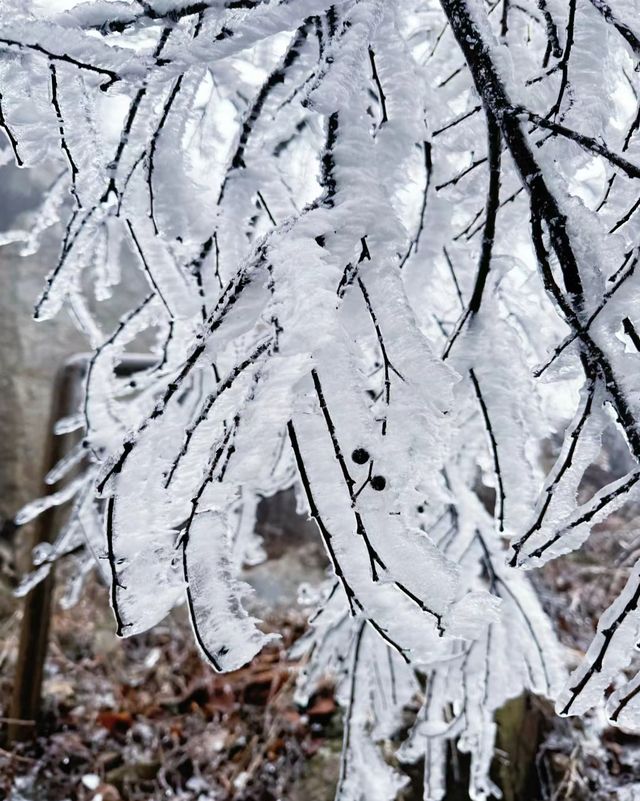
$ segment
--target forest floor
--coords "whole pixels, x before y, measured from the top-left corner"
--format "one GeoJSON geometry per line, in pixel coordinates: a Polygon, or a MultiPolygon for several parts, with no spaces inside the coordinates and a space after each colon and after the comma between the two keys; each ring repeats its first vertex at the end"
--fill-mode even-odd
{"type": "MultiPolygon", "coordinates": [[[[72,613],[56,614],[44,689],[45,719],[42,733],[36,742],[14,747],[12,753],[0,751],[0,797],[18,801],[108,801],[167,798],[212,800],[331,799],[339,755],[340,731],[336,727],[336,707],[330,685],[313,699],[308,708],[299,710],[292,699],[297,665],[287,659],[287,648],[304,630],[304,616],[294,613],[267,621],[283,635],[280,646],[266,649],[247,667],[225,676],[215,674],[202,660],[194,647],[187,617],[179,612],[151,633],[124,641],[115,640],[109,612],[101,602],[105,589],[94,584],[72,613]],[[313,757],[313,776],[307,769],[313,757]]],[[[3,696],[9,694],[9,675],[2,683],[3,696]]]]}
{"type": "MultiPolygon", "coordinates": [[[[293,699],[298,664],[288,658],[288,648],[305,630],[306,612],[295,601],[295,587],[301,579],[317,581],[323,576],[324,558],[306,532],[298,536],[281,523],[291,511],[284,509],[275,524],[262,520],[269,560],[253,571],[252,582],[265,599],[266,625],[282,634],[280,643],[265,650],[250,665],[232,674],[217,675],[200,659],[184,611],[179,609],[151,632],[125,640],[117,640],[104,586],[95,577],[89,580],[77,605],[67,611],[55,606],[43,694],[45,723],[37,740],[0,749],[0,799],[11,801],[157,801],[168,799],[187,801],[329,801],[333,796],[339,769],[342,721],[329,683],[302,710],[293,699]]],[[[506,801],[639,801],[640,792],[640,740],[592,721],[562,720],[554,716],[547,705],[530,698],[516,721],[515,740],[534,730],[540,745],[524,789],[506,792],[506,801]]],[[[536,584],[571,659],[575,662],[588,644],[598,618],[624,582],[640,546],[629,511],[597,529],[580,554],[554,561],[535,576],[536,584]]],[[[19,627],[19,613],[6,602],[0,625],[0,715],[7,715],[19,627]]],[[[404,795],[405,801],[422,798],[416,774],[404,795]]],[[[459,787],[450,794],[451,801],[468,797],[459,787]]]]}
{"type": "MultiPolygon", "coordinates": [[[[268,561],[251,569],[246,576],[255,588],[258,610],[268,629],[280,633],[282,640],[264,650],[247,667],[226,675],[217,674],[200,658],[184,608],[176,609],[164,622],[146,634],[120,640],[115,637],[113,619],[104,585],[93,574],[88,580],[76,605],[65,611],[57,602],[52,615],[49,652],[43,689],[43,723],[38,739],[0,750],[0,798],[15,801],[157,801],[164,798],[207,801],[271,801],[277,799],[325,801],[332,799],[339,768],[341,721],[330,684],[320,690],[303,710],[293,701],[298,664],[288,657],[289,646],[305,631],[307,613],[296,601],[298,584],[304,580],[319,584],[325,573],[325,557],[305,521],[296,522],[291,500],[286,498],[259,521],[268,561]]],[[[6,602],[0,627],[0,715],[7,717],[19,632],[19,616],[15,602],[6,602]]],[[[58,575],[57,599],[64,593],[64,568],[58,575]]]]}

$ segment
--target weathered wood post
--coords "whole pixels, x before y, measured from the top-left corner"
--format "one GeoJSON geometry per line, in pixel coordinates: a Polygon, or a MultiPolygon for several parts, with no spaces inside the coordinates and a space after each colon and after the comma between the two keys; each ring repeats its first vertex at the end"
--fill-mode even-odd
{"type": "MultiPolygon", "coordinates": [[[[39,714],[44,665],[48,644],[51,607],[54,584],[54,567],[49,575],[29,592],[24,599],[18,652],[6,739],[9,743],[30,738],[34,733],[39,714]]],[[[47,473],[65,453],[66,437],[53,435],[53,428],[56,421],[73,411],[74,389],[79,386],[86,363],[85,358],[75,358],[66,362],[58,372],[55,382],[50,414],[48,444],[46,450],[43,476],[47,473]]],[[[41,514],[32,530],[30,538],[30,548],[52,539],[55,529],[56,507],[51,507],[41,514]]],[[[52,492],[51,486],[43,483],[43,495],[52,492]]]]}
{"type": "MultiPolygon", "coordinates": [[[[34,587],[25,597],[7,734],[8,743],[31,738],[35,733],[40,713],[41,691],[48,644],[52,602],[55,579],[53,566],[48,576],[34,587]]],[[[82,354],[68,360],[58,372],[55,383],[49,425],[49,434],[43,476],[53,467],[66,452],[70,439],[68,435],[54,436],[54,426],[57,420],[76,411],[80,395],[80,391],[90,355],[82,354]]],[[[33,528],[30,544],[31,550],[40,543],[52,541],[55,531],[57,507],[52,507],[41,514],[33,528]]],[[[116,367],[117,374],[127,376],[152,366],[156,362],[153,358],[145,355],[129,354],[116,367]]],[[[52,492],[52,486],[43,484],[43,495],[52,492]]]]}

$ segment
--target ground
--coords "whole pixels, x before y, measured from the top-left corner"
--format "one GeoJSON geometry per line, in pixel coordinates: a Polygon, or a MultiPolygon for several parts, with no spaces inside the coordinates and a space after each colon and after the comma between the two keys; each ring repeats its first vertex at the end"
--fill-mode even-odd
{"type": "MultiPolygon", "coordinates": [[[[305,629],[306,611],[295,602],[295,587],[302,578],[319,581],[326,567],[311,528],[292,517],[291,496],[260,512],[259,529],[266,537],[268,561],[247,574],[256,588],[268,626],[282,633],[281,643],[262,652],[250,666],[229,675],[216,675],[198,656],[184,610],[180,608],[152,632],[123,641],[117,640],[104,586],[94,577],[89,580],[77,605],[70,610],[55,609],[44,691],[44,725],[39,739],[0,751],[0,797],[16,801],[138,801],[164,798],[228,801],[323,801],[332,799],[339,768],[341,720],[329,682],[304,710],[294,704],[293,691],[298,665],[289,659],[287,649],[305,629]]],[[[527,697],[503,711],[495,775],[504,777],[522,757],[520,743],[532,744],[521,783],[505,788],[506,801],[576,801],[586,799],[635,801],[640,757],[639,740],[615,729],[599,730],[592,721],[559,720],[544,701],[527,697]]],[[[621,586],[635,557],[634,522],[637,510],[628,509],[595,531],[585,550],[554,562],[534,576],[545,605],[556,624],[570,660],[576,660],[588,643],[600,613],[621,586]]],[[[0,702],[7,710],[20,614],[6,598],[3,605],[0,702]]],[[[452,800],[464,798],[464,761],[452,760],[452,800]]],[[[404,793],[404,801],[421,798],[418,773],[406,767],[413,779],[404,793]]]]}
{"type": "MultiPolygon", "coordinates": [[[[94,576],[88,581],[78,604],[68,611],[55,607],[44,689],[44,723],[38,740],[0,752],[0,796],[17,801],[73,801],[170,798],[263,801],[285,797],[292,800],[311,797],[318,801],[332,798],[337,774],[341,736],[340,723],[330,683],[302,710],[294,704],[293,693],[298,664],[288,660],[288,648],[305,631],[306,613],[295,604],[296,576],[319,581],[324,573],[324,558],[303,524],[293,530],[283,522],[291,516],[291,497],[272,503],[269,516],[261,512],[259,526],[266,536],[268,562],[250,571],[247,576],[258,589],[266,625],[283,636],[278,644],[263,651],[248,667],[227,675],[216,675],[198,654],[184,609],[178,609],[150,633],[118,641],[104,586],[94,576]]],[[[10,614],[4,621],[2,704],[7,709],[19,624],[18,614],[10,614]]]]}

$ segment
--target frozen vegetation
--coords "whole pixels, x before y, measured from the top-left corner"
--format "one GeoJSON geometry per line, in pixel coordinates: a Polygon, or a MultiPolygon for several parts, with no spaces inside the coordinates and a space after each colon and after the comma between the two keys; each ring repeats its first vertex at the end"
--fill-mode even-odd
{"type": "Polygon", "coordinates": [[[177,604],[186,603],[199,649],[216,671],[230,671],[250,661],[270,639],[243,606],[247,588],[237,578],[242,565],[261,559],[253,522],[258,499],[295,486],[299,509],[314,518],[331,566],[307,635],[294,647],[310,656],[297,691],[307,699],[327,673],[336,677],[345,728],[338,801],[393,801],[404,779],[385,760],[376,743],[400,726],[404,704],[424,688],[424,704],[402,748],[403,759],[425,760],[425,801],[444,799],[448,740],[471,755],[470,796],[477,801],[498,793],[488,775],[494,752],[496,710],[526,690],[553,699],[561,716],[604,705],[611,724],[640,730],[640,676],[630,669],[640,635],[640,562],[607,611],[580,666],[565,676],[560,646],[525,571],[581,547],[593,527],[637,496],[640,488],[639,247],[640,6],[633,0],[520,0],[193,0],[101,0],[67,5],[0,1],[0,123],[6,137],[0,158],[26,168],[54,169],[54,180],[28,231],[6,231],[2,238],[34,253],[45,230],[60,221],[64,236],[34,313],[43,322],[64,310],[71,315],[92,349],[81,408],[58,431],[83,430],[82,442],[47,478],[63,488],[22,510],[17,522],[27,522],[49,505],[73,500],[72,514],[56,542],[36,555],[39,566],[24,588],[43,577],[57,558],[74,551],[80,575],[95,564],[107,582],[118,633],[125,637],[153,627],[177,604]],[[588,498],[580,491],[585,471],[599,459],[604,433],[629,452],[635,466],[588,498]],[[147,290],[127,297],[130,309],[112,330],[103,330],[94,309],[120,295],[122,268],[139,269],[147,290]],[[121,357],[149,342],[155,362],[131,379],[115,372],[121,357]],[[565,435],[556,459],[545,475],[540,444],[559,430],[565,435]],[[86,467],[78,479],[64,480],[81,461],[86,467]]]}

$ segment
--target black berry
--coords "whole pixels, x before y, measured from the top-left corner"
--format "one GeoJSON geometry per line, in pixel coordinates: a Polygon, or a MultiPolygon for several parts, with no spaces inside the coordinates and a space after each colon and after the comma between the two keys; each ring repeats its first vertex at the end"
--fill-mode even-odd
{"type": "Polygon", "coordinates": [[[363,448],[356,448],[352,454],[352,458],[355,463],[362,465],[368,462],[370,458],[369,453],[363,448]]]}
{"type": "Polygon", "coordinates": [[[370,482],[372,489],[378,491],[382,491],[386,486],[386,479],[382,475],[377,475],[372,477],[370,482]]]}

